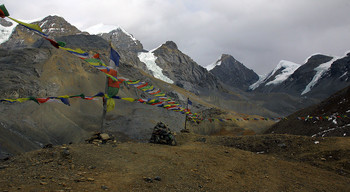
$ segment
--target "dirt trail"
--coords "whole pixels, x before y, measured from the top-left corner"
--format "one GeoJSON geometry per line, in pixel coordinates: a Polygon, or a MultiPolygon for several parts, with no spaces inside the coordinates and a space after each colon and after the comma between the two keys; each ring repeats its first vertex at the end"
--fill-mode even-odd
{"type": "MultiPolygon", "coordinates": [[[[202,136],[191,134],[181,134],[177,136],[179,146],[171,146],[143,143],[127,142],[123,143],[98,145],[88,144],[75,144],[67,146],[56,146],[52,148],[35,151],[14,157],[0,164],[0,191],[350,191],[350,178],[342,175],[331,169],[313,166],[308,161],[304,162],[284,156],[279,156],[277,152],[269,154],[260,154],[235,148],[226,144],[228,138],[237,139],[237,137],[202,136]]],[[[348,142],[339,141],[339,145],[335,147],[350,147],[348,142]]],[[[293,135],[287,138],[297,142],[293,135]]],[[[305,149],[308,143],[301,144],[305,149]]],[[[350,161],[343,156],[343,161],[350,161]]],[[[247,145],[254,145],[250,141],[247,145]]],[[[322,149],[311,149],[317,151],[322,149]]]]}

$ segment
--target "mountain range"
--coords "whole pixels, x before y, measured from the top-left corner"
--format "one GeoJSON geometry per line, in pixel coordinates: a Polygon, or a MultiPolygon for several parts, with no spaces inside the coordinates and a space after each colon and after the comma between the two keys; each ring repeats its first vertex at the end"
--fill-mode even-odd
{"type": "MultiPolygon", "coordinates": [[[[350,85],[350,54],[338,58],[319,54],[310,56],[304,65],[300,65],[287,61],[282,61],[267,76],[260,76],[230,55],[224,54],[215,62],[206,68],[199,65],[187,55],[183,53],[173,41],[167,41],[158,47],[149,51],[144,49],[140,41],[119,26],[107,33],[93,34],[79,30],[60,16],[49,16],[35,22],[51,37],[58,41],[66,42],[66,48],[80,48],[91,53],[99,52],[102,60],[108,61],[108,50],[110,42],[121,56],[119,74],[126,78],[148,82],[161,90],[185,107],[188,97],[193,101],[192,111],[199,113],[217,108],[221,113],[212,113],[210,117],[248,117],[252,116],[277,117],[288,115],[298,110],[319,102],[339,90],[350,85]]],[[[82,93],[92,95],[104,90],[105,76],[81,60],[52,47],[49,42],[25,28],[0,18],[0,30],[4,35],[0,41],[1,98],[18,98],[31,96],[44,97],[59,95],[73,95],[82,93]]],[[[1,146],[0,151],[2,156],[35,149],[47,143],[59,144],[71,142],[78,142],[89,133],[100,129],[102,111],[100,103],[76,100],[71,102],[71,107],[50,103],[38,106],[34,103],[12,104],[3,104],[0,108],[3,115],[0,119],[1,146]]],[[[183,128],[184,118],[182,114],[151,106],[117,100],[115,110],[108,114],[103,129],[123,138],[147,140],[155,123],[159,121],[165,122],[177,132],[183,128]]],[[[262,132],[272,123],[266,122],[238,122],[233,125],[242,129],[253,128],[255,132],[262,132]]],[[[146,98],[150,96],[139,90],[125,85],[121,87],[119,95],[123,97],[146,98]]],[[[221,125],[206,124],[204,130],[211,128],[221,125]]]]}

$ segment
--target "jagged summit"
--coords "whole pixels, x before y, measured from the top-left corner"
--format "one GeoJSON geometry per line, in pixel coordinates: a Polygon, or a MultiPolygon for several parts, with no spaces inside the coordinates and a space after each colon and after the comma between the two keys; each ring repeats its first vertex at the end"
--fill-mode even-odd
{"type": "Polygon", "coordinates": [[[175,42],[171,41],[167,41],[163,44],[161,45],[171,49],[178,49],[178,48],[175,42]]]}
{"type": "Polygon", "coordinates": [[[57,15],[50,15],[39,21],[34,23],[39,25],[43,31],[45,33],[51,36],[51,37],[55,37],[69,35],[73,35],[82,33],[79,29],[72,25],[68,22],[62,17],[57,15]]]}
{"type": "Polygon", "coordinates": [[[213,64],[207,67],[207,69],[213,68],[209,71],[213,74],[220,80],[224,83],[230,86],[241,89],[242,90],[247,90],[249,86],[250,85],[255,82],[259,79],[259,77],[253,70],[249,69],[246,67],[232,56],[228,54],[222,54],[220,58],[213,64]]]}
{"type": "Polygon", "coordinates": [[[136,39],[133,35],[129,33],[124,29],[120,27],[117,27],[107,33],[103,33],[97,34],[106,40],[112,42],[113,45],[118,49],[135,52],[139,52],[144,51],[143,46],[140,42],[140,41],[136,39]]]}

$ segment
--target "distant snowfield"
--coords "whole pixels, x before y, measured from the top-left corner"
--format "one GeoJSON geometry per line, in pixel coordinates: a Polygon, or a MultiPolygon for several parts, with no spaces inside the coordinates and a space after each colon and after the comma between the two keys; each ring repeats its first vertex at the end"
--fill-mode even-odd
{"type": "Polygon", "coordinates": [[[156,49],[152,49],[154,50],[147,52],[142,52],[138,53],[138,57],[140,60],[142,62],[146,64],[147,69],[153,72],[153,76],[156,78],[166,82],[172,84],[175,82],[169,78],[162,73],[162,69],[157,65],[155,61],[156,61],[157,57],[151,52],[156,49]]]}

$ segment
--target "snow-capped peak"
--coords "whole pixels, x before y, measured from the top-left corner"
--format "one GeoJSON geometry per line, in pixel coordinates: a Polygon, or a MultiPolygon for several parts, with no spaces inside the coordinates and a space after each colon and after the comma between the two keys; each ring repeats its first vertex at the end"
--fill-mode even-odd
{"type": "Polygon", "coordinates": [[[134,41],[136,42],[138,40],[135,37],[126,31],[126,30],[119,26],[110,25],[106,25],[102,23],[101,23],[94,25],[87,28],[82,31],[87,31],[88,33],[96,35],[99,34],[104,33],[108,33],[114,30],[119,30],[121,31],[128,36],[134,41]]]}
{"type": "Polygon", "coordinates": [[[281,83],[284,81],[298,69],[301,65],[289,61],[281,60],[274,70],[269,73],[268,75],[260,76],[259,80],[253,84],[248,87],[252,90],[253,90],[260,86],[261,84],[266,83],[265,85],[269,85],[273,84],[276,85],[281,83]],[[278,71],[281,70],[281,73],[276,75],[277,70],[278,71]],[[269,79],[273,77],[274,76],[276,77],[268,82],[267,82],[269,79]]]}
{"type": "Polygon", "coordinates": [[[220,66],[221,64],[221,57],[222,59],[221,55],[216,61],[216,62],[213,63],[206,66],[204,67],[208,70],[207,71],[213,70],[211,69],[215,68],[215,66],[220,66]]]}
{"type": "Polygon", "coordinates": [[[278,70],[282,69],[281,73],[275,76],[275,79],[265,84],[268,85],[272,84],[276,85],[281,83],[284,81],[298,69],[298,68],[302,65],[298,64],[288,61],[283,60],[281,61],[280,61],[276,68],[273,71],[270,76],[270,77],[274,75],[278,70]]]}

